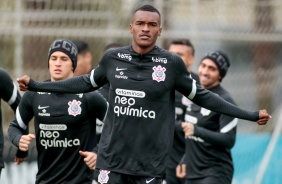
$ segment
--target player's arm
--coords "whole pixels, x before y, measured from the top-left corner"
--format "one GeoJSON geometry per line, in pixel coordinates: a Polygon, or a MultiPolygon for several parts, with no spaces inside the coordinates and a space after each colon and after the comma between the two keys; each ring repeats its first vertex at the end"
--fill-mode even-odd
{"type": "Polygon", "coordinates": [[[186,154],[184,154],[182,158],[178,164],[176,168],[176,177],[181,178],[185,178],[186,176],[186,164],[187,160],[186,158],[186,154]]]}
{"type": "MultiPolygon", "coordinates": [[[[221,113],[219,120],[219,122],[215,122],[215,123],[219,123],[219,131],[212,131],[199,126],[195,125],[194,131],[194,135],[203,139],[204,141],[209,143],[215,145],[223,147],[230,149],[234,146],[236,137],[236,128],[238,123],[238,119],[233,117],[222,114],[221,113]]],[[[228,95],[227,94],[222,97],[222,98],[229,102],[233,104],[235,104],[234,100],[228,95]]]]}
{"type": "Polygon", "coordinates": [[[97,89],[107,83],[106,70],[106,63],[109,59],[108,58],[109,52],[106,52],[100,62],[98,67],[94,69],[88,74],[83,75],[70,78],[69,79],[52,82],[36,82],[31,79],[27,76],[24,76],[18,79],[17,80],[19,84],[21,90],[42,91],[46,92],[61,93],[83,93],[93,91],[97,89]]]}
{"type": "Polygon", "coordinates": [[[234,117],[251,121],[256,121],[260,124],[266,124],[271,117],[265,110],[255,111],[250,111],[244,110],[226,101],[217,95],[207,90],[196,84],[196,81],[190,78],[190,74],[185,67],[183,62],[179,56],[175,56],[176,74],[175,85],[175,89],[181,93],[196,104],[212,111],[228,115],[234,117]]]}
{"type": "MultiPolygon", "coordinates": [[[[99,93],[93,92],[95,93],[91,92],[93,93],[87,93],[87,102],[89,110],[88,109],[89,115],[89,116],[91,119],[96,128],[96,121],[97,119],[101,121],[102,122],[104,121],[108,110],[108,103],[104,97],[99,93]]],[[[92,152],[97,153],[98,151],[98,144],[93,148],[92,152]]],[[[96,134],[96,132],[92,132],[95,134],[96,134]]]]}
{"type": "Polygon", "coordinates": [[[219,132],[212,131],[208,129],[203,128],[193,124],[191,125],[194,126],[194,131],[193,135],[202,139],[206,142],[210,143],[210,144],[218,146],[223,147],[230,149],[234,146],[235,142],[236,131],[236,127],[238,120],[237,118],[229,117],[231,116],[221,115],[220,122],[220,124],[225,124],[225,126],[220,126],[220,128],[219,132]]]}
{"type": "Polygon", "coordinates": [[[31,92],[26,92],[23,96],[18,107],[16,111],[16,114],[14,118],[10,124],[8,130],[8,136],[11,142],[22,151],[27,151],[29,143],[28,142],[32,140],[32,136],[27,135],[28,131],[28,125],[30,121],[33,117],[34,116],[33,111],[31,104],[32,104],[33,93],[31,92]],[[21,149],[21,143],[25,144],[26,142],[27,144],[27,149],[21,149]],[[22,138],[26,138],[28,140],[23,140],[22,138]],[[30,137],[31,140],[29,140],[29,136],[30,137]]]}
{"type": "Polygon", "coordinates": [[[93,92],[95,93],[88,93],[89,96],[87,102],[89,107],[89,111],[92,114],[101,121],[104,121],[105,118],[108,110],[108,103],[104,97],[99,93],[93,92]]]}
{"type": "Polygon", "coordinates": [[[18,105],[20,101],[21,97],[19,92],[15,84],[14,84],[12,79],[6,71],[2,69],[0,69],[0,76],[1,80],[0,87],[0,95],[2,99],[8,103],[8,104],[14,111],[15,112],[18,105]]]}

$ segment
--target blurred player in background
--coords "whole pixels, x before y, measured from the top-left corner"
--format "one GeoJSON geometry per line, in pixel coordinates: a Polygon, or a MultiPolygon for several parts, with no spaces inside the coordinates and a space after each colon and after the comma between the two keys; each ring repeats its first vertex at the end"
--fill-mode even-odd
{"type": "Polygon", "coordinates": [[[78,51],[77,60],[77,66],[74,72],[74,76],[77,76],[89,73],[93,67],[92,63],[92,59],[93,57],[88,43],[82,40],[73,40],[73,42],[77,47],[78,51]]]}
{"type": "MultiPolygon", "coordinates": [[[[184,133],[182,129],[181,124],[184,120],[184,116],[186,111],[187,106],[189,106],[192,102],[177,91],[175,91],[175,110],[176,116],[175,125],[174,138],[172,148],[170,152],[167,169],[166,170],[166,175],[165,180],[167,184],[182,184],[186,181],[184,179],[176,177],[176,168],[185,152],[185,138],[184,133]]],[[[167,50],[180,56],[184,62],[187,69],[190,73],[192,78],[199,84],[199,79],[198,75],[191,71],[191,66],[194,61],[195,50],[193,45],[189,39],[175,39],[177,40],[172,40],[167,50]]]]}
{"type": "MultiPolygon", "coordinates": [[[[11,107],[14,112],[16,112],[16,109],[20,101],[21,97],[16,85],[14,84],[12,79],[8,73],[7,72],[7,71],[2,68],[0,68],[0,100],[2,100],[3,100],[11,107]]],[[[1,175],[2,168],[4,168],[3,152],[4,146],[4,137],[3,133],[2,116],[1,105],[1,101],[0,102],[0,177],[1,175]]],[[[20,160],[18,159],[24,158],[28,155],[24,153],[20,153],[18,150],[15,161],[16,163],[20,160]]]]}
{"type": "MultiPolygon", "coordinates": [[[[36,177],[36,184],[47,183],[57,184],[66,183],[77,183],[88,184],[92,183],[93,175],[93,169],[95,168],[97,156],[94,149],[97,144],[96,137],[96,118],[103,120],[107,110],[107,103],[103,97],[98,93],[94,92],[75,94],[64,94],[40,92],[35,92],[27,91],[23,96],[14,119],[11,123],[8,130],[8,135],[12,143],[22,151],[27,151],[32,140],[36,138],[36,143],[38,154],[38,171],[36,177]],[[22,135],[24,131],[33,117],[34,117],[35,134],[22,135]]],[[[66,39],[57,39],[51,44],[48,55],[48,65],[51,78],[51,82],[62,80],[73,77],[77,64],[77,49],[74,43],[66,39]]]]}
{"type": "MultiPolygon", "coordinates": [[[[208,110],[193,103],[187,109],[185,117],[185,123],[182,123],[182,127],[185,134],[186,142],[186,156],[184,160],[184,165],[178,166],[177,173],[179,177],[184,177],[186,174],[186,184],[231,184],[234,170],[233,167],[233,163],[231,153],[231,148],[234,146],[236,137],[236,130],[238,119],[233,117],[232,117],[208,110]]],[[[228,92],[220,85],[222,80],[225,76],[230,65],[228,57],[220,51],[214,51],[209,53],[202,59],[198,69],[198,74],[200,79],[200,83],[202,87],[211,91],[230,103],[235,104],[234,100],[228,92]]]]}
{"type": "Polygon", "coordinates": [[[109,111],[107,114],[99,145],[97,161],[96,167],[101,170],[97,181],[103,184],[161,184],[165,173],[169,151],[173,139],[175,115],[175,90],[180,92],[195,103],[208,109],[233,116],[252,121],[257,121],[258,124],[262,125],[266,124],[271,117],[266,110],[254,111],[247,111],[239,108],[229,103],[208,90],[202,88],[192,79],[182,59],[177,55],[169,52],[155,45],[157,38],[161,35],[162,29],[160,25],[161,21],[161,16],[158,10],[154,7],[150,5],[145,5],[136,9],[133,14],[131,23],[129,27],[133,38],[131,45],[106,51],[98,65],[90,74],[70,78],[66,80],[51,82],[37,82],[33,80],[28,76],[23,76],[17,80],[21,90],[44,91],[64,93],[65,92],[72,93],[87,92],[95,90],[108,83],[110,84],[111,89],[109,95],[109,111]]]}

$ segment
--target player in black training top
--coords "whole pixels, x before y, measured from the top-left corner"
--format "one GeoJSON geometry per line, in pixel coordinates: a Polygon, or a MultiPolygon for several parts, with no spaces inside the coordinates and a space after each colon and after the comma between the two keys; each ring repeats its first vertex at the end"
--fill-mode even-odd
{"type": "MultiPolygon", "coordinates": [[[[186,173],[186,184],[198,184],[202,183],[215,184],[231,184],[234,168],[233,170],[233,165],[231,153],[231,148],[235,145],[236,130],[238,119],[236,118],[214,112],[199,106],[195,104],[191,104],[187,109],[185,117],[185,123],[181,123],[185,133],[186,143],[186,151],[185,156],[186,171],[181,171],[186,173]]],[[[201,86],[220,96],[220,97],[233,104],[235,103],[231,96],[220,84],[226,73],[230,65],[228,57],[220,51],[214,51],[207,54],[201,61],[198,70],[201,86]]]]}
{"type": "MultiPolygon", "coordinates": [[[[17,109],[15,118],[11,123],[8,130],[9,137],[13,144],[23,151],[27,151],[31,141],[36,138],[36,143],[38,154],[38,172],[36,176],[36,184],[43,184],[47,183],[58,184],[91,184],[93,176],[97,156],[94,149],[97,144],[96,137],[96,118],[103,120],[107,110],[107,102],[100,94],[96,92],[73,94],[64,94],[41,92],[35,92],[27,91],[23,96],[21,101],[17,109]],[[28,122],[34,117],[35,134],[22,135],[23,130],[28,126],[28,122]]],[[[57,39],[52,44],[49,50],[48,57],[49,70],[51,77],[51,82],[57,81],[73,77],[73,71],[75,70],[77,61],[77,48],[70,40],[62,39],[57,39]]]]}
{"type": "MultiPolygon", "coordinates": [[[[7,71],[2,68],[0,68],[0,100],[3,99],[13,110],[15,113],[16,111],[16,109],[20,101],[21,97],[16,85],[14,84],[12,79],[8,73],[7,72],[7,71]]],[[[0,103],[0,147],[0,177],[1,175],[1,171],[4,166],[3,154],[4,142],[2,119],[1,102],[1,100],[0,103]]],[[[19,153],[17,153],[17,156],[19,156],[19,153]]],[[[27,155],[21,155],[24,157],[27,155]]]]}
{"type": "MultiPolygon", "coordinates": [[[[168,165],[167,165],[165,181],[166,181],[166,184],[184,184],[185,180],[176,177],[176,168],[185,152],[185,138],[184,133],[182,129],[181,124],[184,120],[184,116],[186,111],[187,106],[191,104],[192,102],[176,90],[175,95],[175,109],[176,117],[175,124],[174,137],[172,147],[169,156],[168,165]]],[[[190,73],[192,78],[199,84],[199,78],[197,74],[191,71],[191,66],[194,61],[194,56],[195,52],[194,47],[189,39],[175,39],[170,42],[168,49],[171,52],[179,55],[182,59],[187,69],[190,73]]]]}
{"type": "Polygon", "coordinates": [[[105,121],[105,125],[100,140],[96,167],[100,169],[99,182],[110,184],[116,183],[123,184],[135,183],[140,184],[160,184],[165,174],[169,149],[172,143],[175,115],[175,90],[179,91],[195,103],[208,109],[240,118],[252,121],[258,121],[259,124],[265,124],[271,116],[264,110],[251,112],[239,108],[227,102],[211,92],[196,85],[196,81],[191,78],[181,58],[155,45],[157,37],[160,36],[162,30],[160,26],[161,18],[159,11],[152,6],[148,5],[144,5],[135,11],[130,26],[130,31],[133,37],[132,45],[108,50],[103,56],[97,68],[92,70],[90,74],[55,82],[35,82],[25,75],[17,80],[21,90],[25,90],[61,92],[69,92],[73,93],[93,91],[103,85],[109,83],[111,87],[109,95],[109,110],[105,121]]]}

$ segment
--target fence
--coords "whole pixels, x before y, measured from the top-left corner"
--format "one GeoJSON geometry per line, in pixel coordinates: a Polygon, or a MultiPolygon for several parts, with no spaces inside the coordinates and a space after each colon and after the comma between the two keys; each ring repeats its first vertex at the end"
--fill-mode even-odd
{"type": "MultiPolygon", "coordinates": [[[[162,34],[159,38],[157,44],[165,48],[172,39],[179,38],[190,38],[196,49],[196,58],[191,70],[196,71],[200,59],[209,50],[221,50],[227,53],[231,61],[231,66],[223,82],[223,86],[230,92],[239,106],[246,109],[254,109],[266,108],[271,113],[280,106],[282,99],[282,82],[278,80],[282,75],[281,49],[282,45],[282,2],[278,0],[224,0],[138,0],[117,0],[113,1],[97,0],[59,0],[0,0],[0,67],[7,69],[14,79],[24,74],[30,75],[33,79],[41,81],[49,77],[47,66],[47,55],[48,47],[54,39],[62,37],[73,39],[82,39],[88,41],[94,56],[93,64],[97,65],[102,55],[104,46],[111,42],[118,42],[125,45],[130,44],[132,35],[128,32],[133,10],[142,4],[148,3],[156,6],[162,14],[162,34]]],[[[271,134],[276,122],[259,128],[254,122],[239,121],[238,133],[258,133],[271,134]]],[[[13,114],[6,104],[2,102],[3,126],[5,132],[13,114]]]]}

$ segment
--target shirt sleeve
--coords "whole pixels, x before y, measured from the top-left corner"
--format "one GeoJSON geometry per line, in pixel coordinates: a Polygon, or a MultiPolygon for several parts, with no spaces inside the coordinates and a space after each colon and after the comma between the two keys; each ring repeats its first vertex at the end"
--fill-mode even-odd
{"type": "Polygon", "coordinates": [[[108,59],[109,52],[106,52],[103,57],[99,63],[98,67],[94,69],[88,74],[83,75],[70,78],[69,79],[52,82],[36,82],[31,79],[28,85],[28,90],[33,91],[40,91],[58,93],[84,93],[96,90],[108,82],[106,74],[106,63],[108,59]]]}
{"type": "MultiPolygon", "coordinates": [[[[238,119],[233,117],[222,114],[220,114],[219,117],[219,130],[217,131],[212,131],[199,126],[195,125],[194,134],[195,136],[200,137],[206,142],[229,149],[230,149],[234,146],[236,137],[236,132],[238,121],[238,119]]],[[[232,98],[228,93],[221,97],[232,104],[236,104],[232,98]]]]}
{"type": "Polygon", "coordinates": [[[259,118],[259,111],[250,111],[244,110],[226,101],[217,95],[214,94],[208,90],[207,90],[196,84],[196,81],[192,79],[183,62],[180,57],[175,55],[176,74],[175,85],[175,89],[181,93],[186,97],[188,98],[196,104],[212,111],[224,114],[230,116],[251,121],[257,121],[259,118]]]}
{"type": "Polygon", "coordinates": [[[194,125],[194,135],[203,139],[204,141],[209,143],[215,145],[230,149],[234,146],[235,142],[236,132],[236,127],[238,119],[237,118],[233,118],[229,116],[221,115],[220,119],[220,124],[222,124],[221,122],[228,122],[228,124],[224,127],[220,127],[220,131],[218,132],[212,131],[196,125],[194,125]]]}
{"type": "Polygon", "coordinates": [[[7,102],[8,104],[14,111],[15,112],[21,98],[20,94],[15,84],[14,84],[12,79],[6,71],[2,69],[0,69],[0,75],[1,79],[0,88],[0,96],[3,100],[7,102]]]}
{"type": "Polygon", "coordinates": [[[97,117],[100,121],[104,121],[105,118],[108,110],[108,104],[105,98],[99,93],[95,92],[92,92],[88,94],[87,102],[89,109],[89,114],[93,116],[94,117],[94,121],[96,124],[96,119],[97,117]]]}
{"type": "Polygon", "coordinates": [[[22,135],[24,135],[28,133],[28,125],[34,115],[32,107],[32,99],[33,97],[32,92],[26,92],[23,96],[22,100],[21,100],[17,109],[16,110],[16,114],[14,118],[10,124],[8,130],[8,136],[10,140],[14,145],[18,147],[19,145],[19,141],[22,135]]]}

